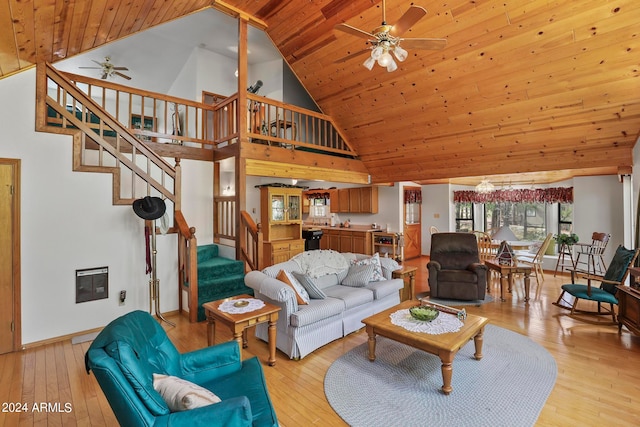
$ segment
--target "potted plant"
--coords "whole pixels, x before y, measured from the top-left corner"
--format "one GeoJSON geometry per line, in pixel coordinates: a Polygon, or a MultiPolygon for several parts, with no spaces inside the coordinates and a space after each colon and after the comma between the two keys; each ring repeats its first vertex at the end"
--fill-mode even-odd
{"type": "Polygon", "coordinates": [[[575,244],[579,241],[579,237],[574,233],[567,234],[563,233],[554,236],[555,239],[558,244],[563,245],[571,246],[575,244]]]}

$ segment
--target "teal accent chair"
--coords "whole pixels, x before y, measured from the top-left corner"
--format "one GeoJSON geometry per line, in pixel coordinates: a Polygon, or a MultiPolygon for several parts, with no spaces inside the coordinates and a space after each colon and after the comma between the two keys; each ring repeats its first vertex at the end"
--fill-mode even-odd
{"type": "Polygon", "coordinates": [[[178,352],[159,323],[147,312],[133,311],[113,321],[103,329],[93,342],[85,355],[86,373],[93,372],[120,425],[129,427],[140,426],[259,426],[277,426],[278,422],[270,399],[261,365],[256,357],[241,361],[238,343],[232,341],[182,354],[178,352]],[[153,387],[153,373],[176,376],[210,390],[222,400],[218,403],[185,411],[172,413],[160,395],[153,387]]]}
{"type": "MultiPolygon", "coordinates": [[[[616,324],[616,314],[614,308],[618,303],[616,296],[617,290],[617,286],[623,285],[629,273],[629,267],[632,266],[638,255],[639,250],[626,249],[621,244],[617,249],[615,255],[603,277],[591,274],[572,271],[572,283],[561,285],[562,291],[557,301],[552,304],[561,308],[570,310],[570,316],[576,316],[577,314],[600,315],[610,315],[612,318],[612,324],[616,324]],[[593,301],[597,303],[597,310],[588,310],[578,309],[577,305],[580,300],[593,301]],[[587,284],[576,284],[575,281],[576,276],[587,280],[587,284]],[[599,288],[590,285],[592,281],[600,282],[601,284],[599,288]],[[574,298],[571,300],[565,299],[567,294],[574,298]],[[602,303],[609,304],[608,308],[602,307],[602,303]]],[[[603,322],[595,321],[591,323],[603,324],[603,322]]],[[[587,319],[583,318],[579,318],[579,320],[590,321],[587,319]]]]}

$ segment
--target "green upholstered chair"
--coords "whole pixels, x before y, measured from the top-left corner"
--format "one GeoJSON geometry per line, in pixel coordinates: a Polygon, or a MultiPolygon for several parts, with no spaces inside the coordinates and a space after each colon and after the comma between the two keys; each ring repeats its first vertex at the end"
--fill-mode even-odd
{"type": "Polygon", "coordinates": [[[614,306],[618,304],[616,296],[617,290],[616,286],[622,285],[625,281],[629,273],[629,267],[632,266],[638,254],[639,250],[626,249],[621,244],[617,249],[615,254],[604,276],[599,276],[575,271],[572,271],[572,283],[561,285],[562,291],[557,301],[552,304],[559,307],[570,310],[572,316],[579,314],[602,315],[612,316],[612,323],[616,324],[616,317],[614,306]],[[597,310],[585,310],[577,308],[577,304],[581,300],[593,301],[597,303],[597,310]],[[588,280],[586,284],[578,284],[574,283],[576,277],[588,280]],[[600,288],[592,286],[591,281],[601,282],[600,288]],[[574,298],[570,301],[566,299],[567,294],[574,298]],[[602,303],[610,305],[608,308],[602,307],[602,303]]]}
{"type": "Polygon", "coordinates": [[[113,321],[103,329],[93,342],[85,356],[86,372],[93,372],[120,425],[129,427],[140,426],[254,426],[276,427],[278,423],[268,392],[262,368],[257,358],[253,357],[242,361],[238,344],[232,341],[186,353],[180,354],[157,321],[147,312],[133,311],[113,321]],[[169,375],[207,389],[220,398],[221,402],[182,411],[172,412],[164,399],[153,387],[153,374],[169,375]]]}

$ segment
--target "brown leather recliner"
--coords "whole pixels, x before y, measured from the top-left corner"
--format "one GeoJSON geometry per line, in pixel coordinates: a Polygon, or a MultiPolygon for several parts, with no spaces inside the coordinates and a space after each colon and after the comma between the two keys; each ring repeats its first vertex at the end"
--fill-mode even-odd
{"type": "Polygon", "coordinates": [[[431,236],[431,246],[430,261],[427,265],[429,276],[428,281],[430,289],[430,296],[435,298],[463,300],[483,300],[485,296],[487,275],[487,268],[484,264],[480,263],[477,242],[475,235],[471,233],[436,233],[431,236]]]}

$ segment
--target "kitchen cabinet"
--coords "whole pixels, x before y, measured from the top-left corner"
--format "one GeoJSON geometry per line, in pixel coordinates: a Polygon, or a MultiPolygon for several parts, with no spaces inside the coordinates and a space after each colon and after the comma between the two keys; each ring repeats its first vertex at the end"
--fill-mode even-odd
{"type": "Polygon", "coordinates": [[[349,189],[341,189],[339,190],[338,191],[338,207],[336,212],[343,213],[349,213],[350,211],[350,194],[349,189]]]}
{"type": "Polygon", "coordinates": [[[265,242],[263,255],[267,263],[265,266],[271,265],[287,261],[296,255],[304,251],[304,240],[285,240],[281,241],[265,242]]]}
{"type": "Polygon", "coordinates": [[[372,254],[371,249],[371,232],[345,229],[337,229],[325,229],[321,242],[321,248],[326,249],[330,249],[344,253],[349,252],[365,254],[372,254]]]}
{"type": "Polygon", "coordinates": [[[373,186],[367,187],[358,187],[334,190],[330,191],[331,212],[336,213],[378,213],[378,187],[373,186]]]}

